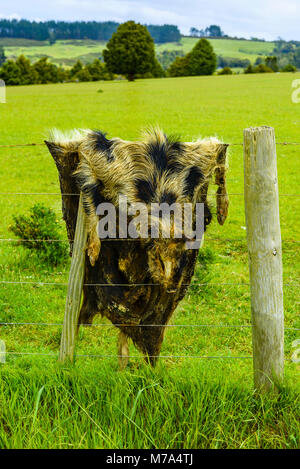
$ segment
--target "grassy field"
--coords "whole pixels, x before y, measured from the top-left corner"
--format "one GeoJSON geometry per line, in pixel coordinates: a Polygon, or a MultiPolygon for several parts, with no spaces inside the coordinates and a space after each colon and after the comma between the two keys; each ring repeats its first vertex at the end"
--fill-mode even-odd
{"type": "MultiPolygon", "coordinates": [[[[6,57],[15,59],[22,53],[34,62],[41,57],[47,55],[53,63],[69,66],[79,59],[86,63],[98,58],[105,46],[105,42],[101,41],[83,40],[72,40],[58,41],[52,45],[45,41],[37,41],[20,39],[0,38],[0,45],[4,45],[6,57]]],[[[253,63],[258,55],[267,55],[271,53],[274,47],[274,42],[218,39],[209,39],[217,55],[221,55],[225,57],[231,57],[244,59],[248,59],[253,63]]],[[[190,51],[198,40],[197,38],[183,37],[179,43],[167,43],[155,46],[157,53],[167,50],[180,50],[186,53],[190,51]]]]}
{"type": "MultiPolygon", "coordinates": [[[[299,307],[300,238],[299,179],[299,146],[277,145],[284,272],[285,340],[285,380],[281,394],[258,398],[252,390],[251,327],[169,327],[161,355],[177,355],[183,358],[161,358],[155,372],[143,364],[140,355],[131,345],[131,366],[123,373],[118,372],[116,358],[78,358],[75,367],[60,367],[56,362],[62,326],[22,325],[0,327],[0,335],[9,352],[6,364],[0,365],[0,448],[117,448],[296,448],[300,446],[299,365],[290,361],[292,341],[299,338],[299,332],[289,328],[300,328],[299,307]],[[216,359],[192,358],[188,356],[220,356],[216,359]],[[25,353],[55,354],[54,356],[30,355],[25,353]]],[[[12,87],[7,89],[7,104],[0,105],[0,144],[41,142],[48,128],[98,128],[126,139],[138,139],[140,129],[150,124],[159,124],[167,133],[178,134],[185,140],[214,135],[230,143],[242,143],[243,129],[250,126],[269,125],[275,128],[277,141],[300,142],[300,106],[291,102],[291,84],[300,74],[253,75],[202,77],[110,82],[12,87]]],[[[208,281],[211,285],[192,287],[172,318],[173,325],[249,326],[251,322],[248,285],[220,285],[248,283],[247,251],[243,199],[243,158],[241,145],[230,149],[230,168],[227,183],[231,202],[229,217],[222,228],[215,222],[210,225],[196,270],[195,283],[208,281]]],[[[45,147],[0,148],[0,158],[3,177],[0,181],[0,238],[13,237],[8,230],[13,214],[25,213],[35,202],[42,202],[53,208],[61,220],[58,177],[54,164],[45,147]],[[51,192],[55,195],[3,195],[8,192],[51,192]]],[[[0,322],[62,323],[66,286],[0,284],[0,322]]],[[[67,282],[69,263],[53,268],[15,244],[2,241],[0,245],[1,280],[12,281],[67,282]]],[[[116,355],[116,332],[113,327],[80,328],[77,354],[116,355]]],[[[66,238],[62,223],[62,238],[66,238]]],[[[98,317],[97,323],[107,322],[98,317]]]]}

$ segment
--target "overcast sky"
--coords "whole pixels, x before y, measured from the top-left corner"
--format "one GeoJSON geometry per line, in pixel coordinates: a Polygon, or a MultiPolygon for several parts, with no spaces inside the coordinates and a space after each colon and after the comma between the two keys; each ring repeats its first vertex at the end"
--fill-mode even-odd
{"type": "Polygon", "coordinates": [[[227,35],[249,37],[253,36],[273,40],[279,36],[287,40],[300,40],[300,0],[183,0],[42,0],[0,0],[0,18],[24,18],[32,20],[95,20],[99,21],[112,20],[119,22],[123,22],[130,19],[147,24],[174,24],[178,25],[182,33],[188,33],[191,26],[201,29],[211,24],[219,24],[227,35]]]}

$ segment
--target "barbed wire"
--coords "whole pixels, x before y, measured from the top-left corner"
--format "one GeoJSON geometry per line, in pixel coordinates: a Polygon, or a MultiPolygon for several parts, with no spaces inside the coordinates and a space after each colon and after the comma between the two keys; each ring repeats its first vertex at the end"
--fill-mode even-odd
{"type": "MultiPolygon", "coordinates": [[[[143,356],[133,355],[122,355],[100,354],[74,354],[74,358],[108,358],[137,359],[144,360],[149,358],[172,359],[186,358],[193,359],[253,359],[252,355],[246,356],[230,356],[220,355],[210,356],[188,355],[147,355],[143,356]]],[[[5,351],[7,352],[0,352],[0,357],[7,354],[16,355],[25,355],[30,356],[34,355],[41,356],[50,356],[58,359],[60,355],[53,353],[27,352],[5,351]]],[[[291,358],[284,358],[284,361],[294,362],[291,358]]]]}
{"type": "MultiPolygon", "coordinates": [[[[189,358],[198,359],[196,358],[203,359],[207,358],[210,359],[223,359],[221,358],[228,359],[252,359],[252,356],[209,356],[187,355],[147,355],[146,358],[169,358],[167,359],[176,358],[189,358]]],[[[140,359],[144,360],[145,358],[144,356],[132,355],[131,356],[102,354],[75,354],[74,358],[78,357],[82,357],[89,358],[87,357],[98,358],[121,358],[140,359]]],[[[5,354],[25,355],[31,355],[52,356],[58,358],[58,354],[52,353],[28,352],[24,352],[6,351],[5,354]]],[[[1,352],[0,351],[0,355],[5,353],[1,352]]]]}
{"type": "MultiPolygon", "coordinates": [[[[206,327],[213,328],[211,327],[224,328],[252,328],[253,324],[248,325],[212,324],[123,324],[93,323],[70,323],[76,325],[92,327],[154,327],[167,327],[171,328],[176,327],[206,327]]],[[[63,323],[48,323],[26,322],[0,322],[0,326],[13,326],[18,325],[25,326],[23,325],[38,326],[63,326],[63,323]]],[[[300,328],[289,327],[285,327],[284,330],[299,331],[300,328]]]]}
{"type": "MultiPolygon", "coordinates": [[[[46,146],[46,143],[44,142],[36,142],[36,143],[16,144],[0,144],[0,148],[4,148],[23,147],[27,147],[42,146],[46,146]]],[[[275,142],[277,146],[278,145],[284,145],[282,146],[291,145],[300,145],[300,142],[275,142]]],[[[222,142],[222,144],[229,146],[242,146],[245,144],[243,143],[226,143],[222,142]]]]}
{"type": "MultiPolygon", "coordinates": [[[[64,193],[56,192],[58,193],[34,192],[0,192],[0,195],[11,196],[30,196],[34,195],[41,196],[75,196],[79,197],[81,193],[64,193]]],[[[216,197],[231,196],[244,196],[244,193],[228,193],[224,194],[207,194],[206,197],[212,198],[216,197]]],[[[278,194],[279,197],[300,197],[300,194],[288,194],[284,193],[282,194],[278,194]]]]}
{"type": "MultiPolygon", "coordinates": [[[[24,243],[29,242],[33,243],[38,242],[54,242],[73,243],[75,240],[52,239],[31,239],[19,238],[21,239],[13,238],[0,238],[0,242],[22,242],[24,243]]],[[[239,242],[243,241],[247,242],[247,238],[217,238],[208,236],[204,236],[206,240],[225,242],[223,241],[234,242],[239,242]]],[[[128,241],[139,242],[145,238],[106,238],[101,240],[101,244],[103,242],[109,242],[128,241]]],[[[284,239],[280,242],[295,243],[300,243],[300,241],[294,240],[286,240],[284,239]]]]}
{"type": "MultiPolygon", "coordinates": [[[[82,286],[93,287],[97,286],[102,287],[129,287],[150,286],[162,286],[158,283],[134,283],[130,284],[126,283],[109,284],[103,283],[87,283],[82,286]]],[[[31,281],[13,281],[1,280],[0,284],[27,284],[32,285],[30,284],[42,286],[47,285],[68,286],[68,283],[56,282],[31,281]]],[[[242,283],[234,282],[230,283],[208,282],[200,283],[181,284],[181,286],[208,286],[212,285],[231,286],[250,286],[250,283],[242,283]]],[[[283,283],[283,286],[295,287],[299,287],[300,284],[283,283]]]]}

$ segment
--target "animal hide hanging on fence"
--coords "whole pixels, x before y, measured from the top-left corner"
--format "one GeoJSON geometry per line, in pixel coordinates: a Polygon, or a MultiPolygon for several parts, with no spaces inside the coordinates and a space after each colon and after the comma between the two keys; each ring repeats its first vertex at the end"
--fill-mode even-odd
{"type": "Polygon", "coordinates": [[[184,297],[193,276],[198,249],[187,249],[187,242],[190,238],[190,233],[184,231],[181,239],[175,238],[175,219],[171,217],[171,237],[167,239],[161,236],[157,238],[117,239],[100,241],[97,232],[99,217],[96,212],[98,205],[105,202],[111,203],[118,209],[120,196],[126,197],[128,204],[145,204],[150,218],[152,203],[182,204],[189,203],[194,207],[199,203],[203,203],[205,228],[211,221],[212,216],[207,197],[209,184],[214,176],[218,187],[216,195],[217,219],[221,226],[225,222],[228,210],[228,198],[226,188],[226,146],[214,138],[186,143],[169,138],[158,128],[145,134],[142,140],[133,142],[117,139],[107,139],[104,133],[97,131],[77,131],[70,136],[54,132],[46,143],[55,161],[58,170],[62,195],[62,209],[71,250],[75,232],[79,196],[74,194],[82,193],[88,228],[88,241],[86,257],[84,296],[80,316],[80,323],[91,323],[96,313],[105,316],[118,327],[125,338],[129,337],[153,365],[159,355],[166,325],[180,300],[184,297]]]}

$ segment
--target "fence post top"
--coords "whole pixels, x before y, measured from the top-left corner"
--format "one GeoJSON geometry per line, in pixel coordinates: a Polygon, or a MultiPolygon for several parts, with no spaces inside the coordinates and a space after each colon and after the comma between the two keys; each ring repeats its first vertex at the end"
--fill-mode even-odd
{"type": "Polygon", "coordinates": [[[274,133],[274,128],[270,126],[268,126],[262,125],[264,126],[253,127],[245,128],[244,130],[244,134],[247,133],[252,133],[268,131],[273,131],[274,133]]]}

